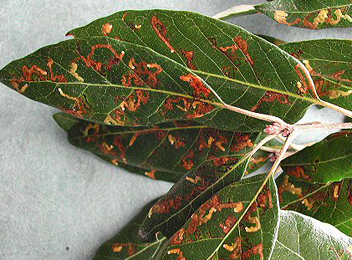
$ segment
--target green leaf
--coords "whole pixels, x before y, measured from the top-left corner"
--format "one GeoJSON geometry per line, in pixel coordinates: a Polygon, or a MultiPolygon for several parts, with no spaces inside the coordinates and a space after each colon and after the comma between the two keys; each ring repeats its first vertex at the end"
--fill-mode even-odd
{"type": "Polygon", "coordinates": [[[139,214],[132,220],[116,235],[112,238],[105,242],[98,250],[93,260],[102,260],[109,259],[120,260],[127,259],[140,260],[153,259],[157,252],[160,247],[166,242],[166,238],[160,233],[152,242],[148,243],[143,243],[139,241],[138,236],[138,230],[141,222],[144,218],[147,213],[149,208],[154,202],[154,201],[143,208],[139,214]]]}
{"type": "Polygon", "coordinates": [[[270,259],[275,242],[279,224],[279,211],[275,184],[272,177],[256,200],[255,195],[261,189],[266,175],[260,175],[230,185],[223,189],[200,207],[187,222],[161,249],[157,259],[190,259],[194,260],[215,259],[234,259],[238,258],[245,259],[270,259]]]}
{"type": "Polygon", "coordinates": [[[350,159],[352,152],[350,145],[352,137],[350,132],[342,132],[331,135],[322,141],[297,153],[283,161],[281,165],[284,171],[276,180],[279,192],[280,204],[282,209],[294,210],[331,224],[347,234],[352,236],[352,188],[351,184],[352,176],[350,159]]]}
{"type": "Polygon", "coordinates": [[[308,147],[301,151],[289,157],[281,162],[281,166],[286,174],[290,176],[294,176],[305,179],[306,181],[324,184],[352,177],[351,159],[352,155],[352,137],[351,132],[340,132],[329,136],[323,140],[310,147],[308,147]]]}
{"type": "Polygon", "coordinates": [[[222,109],[223,105],[219,98],[228,104],[253,111],[277,116],[290,123],[294,123],[302,117],[306,109],[312,104],[321,104],[311,92],[310,77],[304,66],[294,58],[277,47],[239,27],[195,13],[174,11],[152,10],[148,11],[125,11],[98,20],[85,27],[69,32],[79,40],[66,42],[42,50],[26,59],[11,64],[0,73],[2,81],[37,100],[66,109],[75,108],[74,114],[90,121],[112,123],[129,126],[150,125],[175,120],[191,119],[211,127],[241,131],[261,131],[267,123],[222,109]],[[26,82],[20,79],[23,66],[30,67],[36,65],[46,71],[49,57],[55,60],[55,75],[64,75],[70,84],[63,82],[48,83],[26,82]],[[92,47],[98,44],[110,44],[117,54],[125,53],[122,61],[107,48],[97,49],[94,56],[88,59],[92,47]],[[140,80],[131,79],[131,86],[122,84],[123,75],[127,79],[140,76],[151,84],[140,86],[140,80]],[[75,59],[78,65],[77,72],[85,81],[83,83],[66,71],[74,70],[71,65],[75,59]],[[60,96],[56,83],[68,96],[60,96]],[[78,53],[82,54],[91,66],[82,61],[78,53]],[[32,85],[41,86],[41,91],[32,85]],[[35,90],[40,95],[32,95],[35,90]],[[132,45],[134,43],[148,48],[132,45]],[[110,38],[101,38],[106,34],[110,38]],[[32,87],[24,88],[25,84],[32,87]],[[189,67],[192,72],[183,67],[189,67]],[[137,95],[141,102],[137,102],[137,95]],[[146,64],[151,64],[149,69],[146,64]]]}
{"type": "MultiPolygon", "coordinates": [[[[269,153],[265,152],[259,151],[257,156],[250,158],[248,156],[232,157],[223,157],[216,159],[212,162],[208,162],[189,172],[183,177],[171,188],[169,192],[165,195],[150,209],[150,213],[141,226],[140,234],[142,239],[147,240],[154,237],[154,234],[160,231],[168,237],[174,234],[177,230],[183,226],[185,222],[194,212],[198,208],[207,200],[211,198],[216,193],[228,185],[240,180],[244,175],[252,172],[259,168],[270,158],[269,153]]],[[[255,143],[256,144],[262,140],[262,136],[259,135],[255,143]]],[[[275,141],[270,144],[276,144],[275,141]]]]}
{"type": "MultiPolygon", "coordinates": [[[[280,45],[286,43],[286,42],[282,40],[271,36],[265,35],[257,34],[257,36],[262,38],[269,42],[270,42],[276,45],[280,45]]],[[[280,47],[281,49],[281,46],[280,47]]]]}
{"type": "MultiPolygon", "coordinates": [[[[247,169],[246,174],[249,174],[254,172],[258,170],[268,162],[273,160],[274,158],[275,160],[275,154],[282,148],[283,144],[283,142],[277,139],[272,139],[257,151],[255,153],[250,159],[248,164],[248,168],[247,169]]],[[[266,135],[259,135],[256,141],[255,140],[255,144],[259,143],[265,136],[266,135]]],[[[291,152],[291,148],[287,151],[291,152]]]]}
{"type": "Polygon", "coordinates": [[[222,165],[215,165],[211,162],[203,165],[191,171],[180,179],[170,190],[167,194],[162,197],[150,210],[148,217],[146,217],[140,228],[141,239],[148,241],[154,237],[157,232],[161,232],[168,237],[172,236],[177,230],[183,226],[186,221],[194,212],[200,206],[217,192],[228,185],[241,179],[245,172],[248,160],[242,161],[232,160],[222,165]]]}
{"type": "Polygon", "coordinates": [[[345,179],[341,181],[328,184],[316,184],[309,182],[303,178],[299,178],[283,173],[276,181],[279,190],[280,206],[282,209],[289,210],[293,210],[315,218],[318,220],[331,224],[346,234],[350,236],[352,235],[352,183],[352,179],[345,179]]]}
{"type": "Polygon", "coordinates": [[[322,223],[312,218],[290,211],[280,211],[280,224],[277,241],[271,259],[276,260],[288,259],[291,260],[300,260],[305,259],[309,260],[314,259],[334,259],[349,260],[352,256],[352,239],[349,237],[339,232],[334,228],[328,224],[322,223]]]}
{"type": "Polygon", "coordinates": [[[352,71],[350,65],[352,62],[352,57],[351,52],[352,44],[352,40],[328,39],[321,39],[319,40],[311,40],[300,42],[296,42],[281,44],[280,47],[281,48],[303,62],[308,69],[313,78],[319,97],[326,101],[340,106],[347,109],[352,109],[352,71]]]}
{"type": "Polygon", "coordinates": [[[317,1],[305,0],[278,0],[275,1],[255,6],[256,9],[271,18],[282,24],[310,29],[319,29],[339,27],[352,27],[352,12],[351,8],[352,4],[350,0],[321,0],[317,1]]]}
{"type": "MultiPolygon", "coordinates": [[[[129,170],[141,174],[157,179],[175,182],[179,180],[183,175],[207,162],[215,166],[219,166],[223,164],[233,163],[245,153],[249,152],[255,143],[258,133],[248,134],[243,133],[219,130],[200,125],[189,121],[168,123],[146,128],[107,126],[80,120],[75,123],[70,125],[70,129],[65,128],[71,121],[70,116],[58,114],[55,118],[59,125],[64,125],[64,129],[68,132],[68,138],[71,144],[89,151],[116,165],[122,165],[124,169],[128,163],[129,170]]],[[[263,158],[258,158],[252,165],[252,171],[257,169],[264,162],[263,158]]],[[[261,154],[261,156],[267,158],[266,154],[261,154]]]]}
{"type": "Polygon", "coordinates": [[[183,76],[192,78],[193,74],[185,68],[147,48],[105,37],[91,37],[90,39],[70,40],[46,47],[23,59],[12,62],[0,72],[1,81],[17,90],[24,95],[33,99],[59,108],[80,118],[107,124],[136,126],[143,125],[150,125],[175,119],[188,119],[198,117],[215,109],[211,100],[218,99],[210,94],[210,89],[205,86],[200,79],[196,78],[191,83],[201,87],[208,97],[207,103],[194,100],[193,92],[197,91],[197,97],[200,98],[199,88],[194,89],[189,82],[182,80],[183,76]],[[178,104],[178,98],[191,103],[184,103],[181,109],[173,109],[176,105],[181,108],[178,104]]]}
{"type": "Polygon", "coordinates": [[[123,163],[119,162],[117,163],[112,161],[108,156],[104,156],[99,154],[94,154],[96,155],[100,158],[110,163],[112,163],[119,168],[121,168],[129,172],[140,175],[149,177],[150,178],[158,180],[163,180],[171,182],[176,182],[183,176],[180,174],[170,174],[170,172],[156,171],[150,171],[150,169],[146,169],[138,167],[123,163]]]}
{"type": "Polygon", "coordinates": [[[55,120],[60,127],[67,132],[75,126],[81,122],[81,120],[77,118],[70,115],[71,114],[60,112],[62,113],[57,113],[53,115],[54,120],[55,120]]]}

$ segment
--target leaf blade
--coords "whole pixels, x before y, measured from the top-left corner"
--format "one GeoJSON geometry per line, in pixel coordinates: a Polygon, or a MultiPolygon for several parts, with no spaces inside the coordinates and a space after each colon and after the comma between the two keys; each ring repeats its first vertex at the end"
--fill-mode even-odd
{"type": "Polygon", "coordinates": [[[295,0],[291,1],[287,0],[279,0],[255,6],[256,9],[269,17],[279,23],[291,26],[295,26],[314,30],[328,28],[334,28],[352,27],[352,20],[350,15],[352,15],[350,8],[352,5],[350,1],[346,0],[329,1],[329,0],[314,1],[314,2],[307,0],[295,0]]]}
{"type": "Polygon", "coordinates": [[[166,238],[160,234],[150,243],[143,243],[138,240],[138,229],[141,221],[147,213],[149,208],[155,202],[153,201],[147,205],[123,228],[112,238],[105,242],[100,246],[93,259],[93,260],[114,259],[129,259],[133,260],[154,259],[155,254],[158,250],[162,244],[166,242],[166,238]]]}
{"type": "Polygon", "coordinates": [[[269,259],[275,242],[276,233],[278,226],[278,205],[275,186],[272,178],[263,193],[259,197],[261,198],[259,203],[255,202],[255,207],[249,208],[252,197],[261,187],[266,176],[261,175],[235,183],[223,189],[211,199],[200,207],[192,217],[163,247],[158,255],[159,259],[173,259],[177,256],[193,259],[210,259],[216,254],[217,257],[230,259],[232,257],[250,256],[259,255],[261,259],[269,259]],[[236,216],[236,221],[229,222],[230,216],[236,216]],[[202,250],[197,250],[197,242],[202,244],[202,250]],[[259,218],[259,211],[266,209],[262,213],[259,218]],[[257,224],[248,226],[248,222],[257,224]],[[247,188],[250,192],[242,192],[247,188]],[[223,209],[227,213],[220,213],[223,209]],[[227,209],[233,209],[228,211],[221,208],[227,209]],[[196,236],[195,230],[199,231],[196,236]],[[261,235],[257,236],[260,230],[261,235]],[[257,213],[255,217],[251,215],[257,213]],[[219,223],[221,228],[217,228],[219,223]],[[237,225],[241,222],[242,226],[237,225]],[[227,223],[222,226],[221,223],[227,223]]]}
{"type": "MultiPolygon", "coordinates": [[[[219,130],[194,123],[190,121],[168,123],[152,127],[138,128],[133,128],[101,125],[81,120],[76,121],[67,132],[70,143],[77,147],[87,150],[100,157],[116,165],[122,165],[125,169],[127,164],[133,172],[145,175],[152,178],[176,182],[186,173],[199,167],[203,164],[209,162],[215,166],[228,163],[236,160],[249,151],[254,145],[258,133],[249,134],[237,132],[219,130]],[[131,167],[137,167],[138,169],[131,169],[131,167]]],[[[253,171],[262,165],[268,158],[265,153],[261,153],[259,158],[251,164],[251,171],[253,171]]],[[[66,114],[65,116],[56,116],[59,125],[64,125],[72,123],[66,114]]]]}
{"type": "Polygon", "coordinates": [[[303,62],[308,69],[314,81],[318,95],[324,100],[340,106],[346,109],[352,109],[351,103],[352,83],[352,76],[349,64],[352,60],[349,50],[352,44],[351,40],[333,39],[322,39],[318,40],[311,40],[299,42],[295,42],[280,44],[279,47],[281,48],[303,62]]]}
{"type": "MultiPolygon", "coordinates": [[[[139,52],[148,57],[145,50],[154,50],[164,57],[168,57],[176,62],[180,71],[182,66],[187,67],[193,71],[187,70],[177,75],[171,73],[170,81],[175,78],[187,91],[188,95],[179,95],[173,92],[174,114],[180,107],[184,110],[191,104],[197,107],[188,113],[189,118],[213,127],[232,130],[249,131],[261,131],[266,125],[258,120],[250,118],[221,109],[222,105],[220,98],[225,102],[245,109],[278,116],[290,123],[295,122],[302,117],[306,109],[313,104],[319,104],[320,101],[314,98],[314,92],[310,77],[301,63],[277,47],[238,27],[194,13],[157,10],[150,11],[135,11],[121,12],[109,17],[101,19],[91,24],[86,28],[77,29],[72,32],[80,40],[82,36],[93,38],[105,35],[116,45],[133,46],[125,41],[149,47],[139,52]],[[200,81],[195,75],[203,79],[202,83],[195,91],[179,79],[200,81]],[[192,101],[194,97],[202,99],[200,104],[192,101]],[[116,37],[120,38],[124,41],[117,41],[116,37]],[[195,28],[193,31],[185,28],[195,28]]],[[[151,123],[163,123],[166,119],[154,118],[151,123]]],[[[163,64],[155,60],[148,60],[149,64],[163,64]]],[[[158,90],[159,95],[171,94],[158,90]]],[[[174,115],[173,120],[185,119],[174,115]]],[[[88,119],[94,122],[94,117],[88,119]]],[[[132,126],[133,121],[127,123],[132,126]]],[[[95,121],[104,121],[99,118],[95,121]]],[[[145,122],[141,119],[140,124],[145,122]]],[[[183,112],[177,111],[179,115],[183,112]]]]}
{"type": "Polygon", "coordinates": [[[285,210],[290,210],[298,212],[314,218],[320,221],[328,223],[335,227],[347,235],[351,236],[352,232],[351,221],[352,216],[351,185],[351,179],[345,179],[339,182],[334,182],[330,184],[315,184],[283,174],[276,181],[279,189],[280,207],[285,210]],[[291,189],[287,189],[290,185],[291,189]]]}
{"type": "Polygon", "coordinates": [[[311,182],[325,184],[330,182],[339,181],[345,178],[351,178],[350,159],[352,153],[350,144],[352,139],[351,138],[350,132],[341,132],[328,136],[328,137],[312,146],[306,148],[281,162],[281,166],[286,173],[291,176],[297,176],[311,182]],[[343,147],[346,149],[339,149],[343,147]]]}
{"type": "Polygon", "coordinates": [[[274,249],[273,254],[271,259],[275,260],[284,259],[327,259],[350,259],[351,255],[351,238],[339,232],[328,224],[322,223],[312,218],[290,211],[280,211],[280,226],[278,234],[278,239],[274,249]]]}

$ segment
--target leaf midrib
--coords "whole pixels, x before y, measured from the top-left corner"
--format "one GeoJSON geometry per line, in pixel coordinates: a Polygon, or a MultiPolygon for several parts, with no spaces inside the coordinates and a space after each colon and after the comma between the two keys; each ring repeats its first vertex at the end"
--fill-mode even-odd
{"type": "MultiPolygon", "coordinates": [[[[101,137],[113,135],[118,135],[142,133],[147,132],[145,133],[156,131],[154,132],[161,131],[178,131],[187,130],[198,129],[211,128],[207,126],[200,125],[198,126],[181,127],[167,128],[159,128],[138,130],[132,131],[133,130],[118,132],[111,132],[104,134],[93,135],[96,136],[101,137]]],[[[83,135],[81,135],[79,136],[72,139],[78,139],[83,137],[83,135]]],[[[87,136],[94,136],[89,134],[88,134],[87,136]]]]}
{"type": "MultiPolygon", "coordinates": [[[[144,87],[127,87],[123,85],[115,84],[92,83],[80,82],[56,82],[48,80],[49,81],[22,81],[29,84],[42,84],[40,83],[46,84],[51,83],[57,86],[66,85],[78,85],[98,87],[114,87],[126,89],[137,90],[143,90],[177,96],[193,99],[194,97],[190,95],[181,93],[164,90],[150,88],[144,87]]],[[[258,89],[274,92],[292,97],[306,101],[310,103],[319,105],[323,105],[323,103],[316,99],[301,96],[293,93],[262,86],[229,78],[220,75],[212,74],[207,72],[199,71],[192,70],[192,72],[202,74],[208,76],[217,78],[232,82],[237,83],[258,89]]],[[[208,103],[216,106],[223,107],[224,104],[217,102],[212,101],[205,99],[200,99],[201,102],[208,103]]],[[[6,81],[12,81],[9,79],[3,79],[6,81]]]]}
{"type": "Polygon", "coordinates": [[[305,260],[306,259],[301,256],[296,252],[291,249],[282,243],[278,240],[275,242],[280,244],[286,249],[290,252],[297,256],[301,259],[305,260]]]}
{"type": "Polygon", "coordinates": [[[325,164],[330,162],[339,160],[343,160],[351,156],[352,156],[352,152],[349,154],[344,156],[338,157],[337,157],[330,159],[322,161],[317,162],[319,163],[309,162],[299,163],[298,161],[297,163],[285,164],[283,162],[282,166],[286,167],[295,166],[304,165],[302,166],[310,165],[314,164],[315,165],[325,164]]]}
{"type": "MultiPolygon", "coordinates": [[[[189,207],[200,197],[205,193],[213,189],[214,186],[218,184],[225,178],[233,171],[243,163],[250,158],[243,159],[243,158],[240,160],[226,172],[218,179],[209,186],[199,194],[181,208],[177,211],[171,214],[171,215],[161,222],[154,226],[152,230],[156,229],[155,228],[160,226],[167,222],[171,219],[180,214],[180,212],[184,211],[185,210],[189,207]]],[[[248,185],[246,184],[240,184],[236,183],[237,186],[244,185],[248,185]]],[[[203,164],[201,164],[197,167],[199,167],[203,164]]],[[[257,182],[252,182],[252,184],[255,183],[257,182]]]]}
{"type": "MultiPolygon", "coordinates": [[[[241,221],[242,221],[252,205],[254,204],[257,199],[259,195],[260,191],[263,187],[263,183],[259,188],[258,186],[258,191],[247,206],[242,212],[241,216],[238,218],[236,222],[227,234],[223,237],[221,242],[214,251],[213,254],[208,257],[207,260],[210,260],[216,252],[218,252],[223,244],[226,240],[233,232],[236,228],[238,228],[241,221]]],[[[265,180],[259,180],[261,181],[246,183],[240,185],[250,185],[259,182],[264,183],[265,180]]],[[[271,180],[269,179],[268,183],[267,183],[270,188],[270,181],[274,181],[273,179],[271,180]]]]}

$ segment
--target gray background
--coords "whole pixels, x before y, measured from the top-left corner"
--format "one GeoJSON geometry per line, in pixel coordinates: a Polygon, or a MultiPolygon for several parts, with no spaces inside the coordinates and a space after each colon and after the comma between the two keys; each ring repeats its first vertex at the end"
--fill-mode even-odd
{"type": "MultiPolygon", "coordinates": [[[[65,133],[56,125],[51,116],[57,110],[24,98],[0,83],[0,259],[8,260],[59,259],[75,259],[86,260],[91,259],[95,251],[101,243],[112,236],[144,205],[151,200],[165,193],[170,187],[170,183],[154,181],[122,171],[96,158],[88,153],[73,147],[67,142],[65,133]]],[[[140,9],[161,8],[196,11],[208,15],[213,15],[236,4],[245,4],[260,3],[261,1],[191,0],[182,1],[104,0],[82,0],[78,1],[66,0],[0,0],[0,69],[12,60],[23,57],[39,48],[65,39],[64,34],[72,28],[84,25],[97,18],[126,9],[140,9]]],[[[262,15],[255,16],[236,18],[231,21],[248,29],[253,32],[275,36],[285,40],[293,40],[326,37],[349,38],[351,29],[310,31],[278,25],[262,15]]],[[[326,120],[335,114],[325,110],[320,110],[313,120],[326,120]]],[[[335,121],[342,118],[335,116],[335,121]]]]}

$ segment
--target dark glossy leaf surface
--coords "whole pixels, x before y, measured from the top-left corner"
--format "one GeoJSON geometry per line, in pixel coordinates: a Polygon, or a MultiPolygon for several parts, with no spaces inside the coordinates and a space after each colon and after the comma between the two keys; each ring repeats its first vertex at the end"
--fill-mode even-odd
{"type": "MultiPolygon", "coordinates": [[[[243,154],[249,152],[253,146],[258,135],[257,133],[249,134],[245,134],[237,132],[225,131],[207,127],[191,122],[181,122],[167,123],[153,127],[145,128],[133,128],[101,125],[81,120],[77,120],[68,115],[59,114],[55,116],[56,121],[68,132],[68,138],[71,144],[89,151],[116,165],[122,165],[125,169],[128,164],[131,171],[157,179],[175,182],[179,180],[182,176],[190,171],[198,168],[203,164],[208,162],[215,167],[230,163],[236,162],[243,154]]],[[[253,159],[251,166],[251,171],[255,170],[264,162],[268,155],[260,154],[260,157],[253,159]]]]}
{"type": "Polygon", "coordinates": [[[277,239],[271,260],[281,260],[285,259],[294,260],[309,260],[313,259],[326,260],[330,259],[349,260],[352,256],[352,239],[349,237],[341,233],[330,225],[320,222],[312,218],[290,211],[280,211],[280,226],[277,239]]]}
{"type": "Polygon", "coordinates": [[[256,35],[276,45],[284,44],[286,42],[282,40],[271,36],[258,34],[256,35]]]}
{"type": "Polygon", "coordinates": [[[128,171],[128,172],[145,176],[152,179],[169,181],[170,182],[174,182],[178,181],[177,177],[181,178],[183,176],[180,174],[170,174],[170,172],[156,171],[151,171],[147,169],[142,168],[119,162],[118,163],[114,162],[112,162],[110,158],[106,156],[98,154],[94,154],[96,155],[100,158],[108,162],[109,163],[113,163],[117,168],[121,168],[128,171]]]}
{"type": "Polygon", "coordinates": [[[351,166],[352,156],[352,137],[351,132],[340,132],[329,136],[322,141],[297,153],[281,162],[281,166],[286,174],[290,176],[293,176],[304,179],[307,181],[325,184],[329,182],[339,181],[343,179],[352,177],[352,170],[351,166]]]}
{"type": "Polygon", "coordinates": [[[315,218],[318,220],[331,224],[346,234],[350,236],[352,235],[352,186],[352,179],[345,179],[339,182],[335,182],[330,184],[314,184],[301,177],[299,178],[283,173],[276,181],[279,190],[280,206],[282,209],[289,210],[293,210],[315,218]]]}
{"type": "Polygon", "coordinates": [[[259,175],[230,185],[223,189],[200,207],[187,222],[163,247],[158,255],[158,259],[190,259],[194,260],[215,259],[270,259],[271,254],[274,246],[279,223],[278,224],[279,212],[275,184],[272,178],[260,194],[257,199],[254,198],[256,193],[260,190],[266,175],[259,175]]]}
{"type": "Polygon", "coordinates": [[[53,115],[54,120],[55,120],[60,127],[67,132],[76,125],[83,121],[67,113],[61,112],[53,115]]]}
{"type": "Polygon", "coordinates": [[[119,233],[109,240],[104,243],[98,250],[93,260],[104,260],[108,259],[117,260],[123,260],[127,259],[140,260],[154,259],[154,257],[158,249],[166,242],[166,238],[161,235],[163,234],[158,234],[157,238],[154,238],[154,241],[150,243],[143,243],[139,241],[138,236],[138,230],[141,222],[144,218],[147,213],[149,208],[154,202],[151,202],[141,210],[141,212],[122,229],[119,233]]]}
{"type": "Polygon", "coordinates": [[[0,72],[0,80],[28,97],[68,112],[77,117],[88,120],[113,125],[126,125],[130,126],[149,125],[169,121],[173,119],[186,119],[202,117],[206,113],[216,110],[214,105],[209,104],[218,98],[213,96],[209,87],[187,69],[147,48],[105,37],[91,37],[90,39],[70,40],[46,47],[23,59],[12,62],[0,72]],[[204,93],[208,103],[197,101],[204,93]],[[185,102],[182,106],[177,103],[181,100],[185,102]],[[192,77],[193,81],[188,82],[192,77]]]}
{"type": "Polygon", "coordinates": [[[352,109],[352,71],[351,67],[352,59],[351,51],[352,45],[352,41],[348,40],[330,39],[323,39],[319,40],[312,40],[300,42],[296,42],[281,44],[280,47],[281,48],[303,62],[309,71],[313,78],[318,94],[322,99],[348,109],[352,109]]]}
{"type": "Polygon", "coordinates": [[[140,234],[142,240],[149,241],[153,238],[156,233],[160,231],[168,237],[172,236],[178,229],[180,229],[195,211],[199,207],[206,201],[212,197],[218,191],[230,184],[241,179],[245,172],[248,160],[243,162],[235,160],[226,162],[222,165],[218,166],[211,163],[207,163],[183,176],[170,190],[167,194],[162,197],[150,210],[149,215],[145,219],[141,226],[140,234]]]}
{"type": "MultiPolygon", "coordinates": [[[[189,68],[208,83],[226,103],[257,112],[276,115],[290,122],[294,122],[301,117],[308,105],[315,102],[309,93],[309,84],[300,64],[275,46],[239,27],[195,13],[158,10],[151,10],[147,11],[125,11],[97,20],[86,26],[74,30],[68,33],[78,38],[106,35],[113,38],[146,46],[167,57],[189,68]]],[[[198,120],[214,127],[227,128],[236,124],[240,131],[261,130],[263,125],[257,121],[223,111],[215,113],[210,113],[198,120]],[[210,117],[213,123],[209,123],[210,117]]]]}
{"type": "Polygon", "coordinates": [[[352,4],[350,0],[321,0],[317,1],[305,0],[278,0],[255,6],[256,9],[265,14],[279,23],[291,26],[295,26],[310,29],[319,29],[339,27],[352,27],[352,12],[351,8],[352,4]]]}

